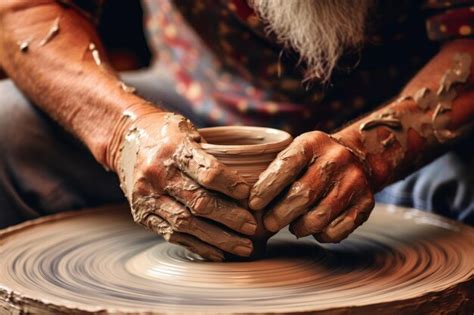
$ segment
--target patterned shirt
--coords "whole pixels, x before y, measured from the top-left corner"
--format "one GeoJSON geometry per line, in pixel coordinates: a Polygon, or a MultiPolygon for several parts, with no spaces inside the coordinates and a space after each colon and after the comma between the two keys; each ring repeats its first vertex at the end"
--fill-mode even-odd
{"type": "Polygon", "coordinates": [[[473,36],[474,20],[474,0],[390,0],[378,1],[376,10],[369,16],[369,33],[362,51],[345,53],[328,85],[303,82],[304,68],[298,63],[299,59],[296,53],[277,44],[273,36],[265,32],[265,26],[244,0],[143,0],[146,17],[145,22],[148,41],[156,56],[156,67],[168,74],[177,92],[186,99],[199,125],[254,125],[269,126],[287,130],[296,135],[304,131],[317,130],[330,131],[371,110],[394,97],[415,73],[438,51],[440,42],[456,38],[473,36]]]}

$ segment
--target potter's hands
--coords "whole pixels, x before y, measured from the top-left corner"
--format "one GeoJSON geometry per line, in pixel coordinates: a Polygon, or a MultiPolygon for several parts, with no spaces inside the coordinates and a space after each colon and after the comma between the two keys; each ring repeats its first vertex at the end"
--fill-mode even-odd
{"type": "Polygon", "coordinates": [[[361,163],[349,149],[337,142],[327,134],[315,131],[304,134],[296,138],[288,148],[281,152],[261,176],[251,191],[250,198],[250,207],[255,210],[260,210],[270,204],[264,218],[265,227],[273,233],[291,223],[290,231],[298,237],[302,237],[312,234],[318,240],[322,242],[338,242],[345,238],[357,227],[367,219],[374,205],[374,198],[363,167],[361,163]]]}
{"type": "Polygon", "coordinates": [[[168,113],[156,112],[140,117],[123,133],[124,139],[115,167],[120,177],[122,187],[131,205],[133,217],[136,222],[161,235],[170,242],[182,245],[208,259],[216,261],[224,260],[223,251],[242,256],[248,256],[252,250],[252,242],[238,233],[252,235],[256,228],[255,220],[250,212],[240,207],[232,200],[224,195],[237,199],[247,198],[250,189],[241,177],[221,164],[212,156],[200,149],[200,135],[187,119],[179,115],[168,113]]]}

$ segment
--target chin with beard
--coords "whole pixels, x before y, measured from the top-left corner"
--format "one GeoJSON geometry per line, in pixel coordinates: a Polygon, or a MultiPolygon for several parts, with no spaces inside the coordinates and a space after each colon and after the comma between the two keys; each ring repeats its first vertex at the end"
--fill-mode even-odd
{"type": "Polygon", "coordinates": [[[361,47],[365,38],[366,18],[374,0],[248,0],[249,4],[268,25],[267,30],[274,33],[278,41],[286,47],[290,47],[297,52],[306,66],[305,81],[317,80],[323,83],[328,82],[339,59],[346,49],[357,49],[361,47]]]}

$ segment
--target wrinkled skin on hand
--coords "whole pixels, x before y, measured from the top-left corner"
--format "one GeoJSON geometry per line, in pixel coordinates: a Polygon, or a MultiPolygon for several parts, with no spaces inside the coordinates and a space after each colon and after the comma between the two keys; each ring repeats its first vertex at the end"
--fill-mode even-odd
{"type": "Polygon", "coordinates": [[[135,120],[125,133],[124,140],[116,163],[122,187],[131,205],[133,217],[136,222],[163,236],[167,241],[185,246],[192,251],[209,260],[222,261],[226,252],[241,256],[249,256],[253,250],[251,241],[242,235],[252,235],[256,229],[256,222],[251,213],[239,206],[233,199],[246,199],[250,188],[237,173],[228,169],[213,157],[202,150],[199,144],[200,136],[198,132],[186,118],[175,114],[158,112],[145,115],[135,120]]]}
{"type": "Polygon", "coordinates": [[[261,210],[267,207],[264,219],[265,228],[274,233],[290,223],[290,231],[298,237],[313,235],[319,242],[339,242],[348,236],[353,230],[366,221],[374,205],[374,197],[362,163],[348,148],[336,141],[330,135],[316,131],[303,134],[296,138],[290,146],[280,153],[277,157],[261,175],[251,191],[249,204],[252,209],[261,210]]]}

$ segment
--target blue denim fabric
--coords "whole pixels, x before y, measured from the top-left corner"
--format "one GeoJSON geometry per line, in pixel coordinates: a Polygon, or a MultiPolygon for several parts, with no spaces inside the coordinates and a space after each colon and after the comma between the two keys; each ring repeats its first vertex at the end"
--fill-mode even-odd
{"type": "Polygon", "coordinates": [[[474,141],[472,137],[455,146],[457,147],[406,178],[389,186],[376,195],[376,201],[379,202],[398,205],[415,208],[439,214],[474,226],[474,141]]]}

